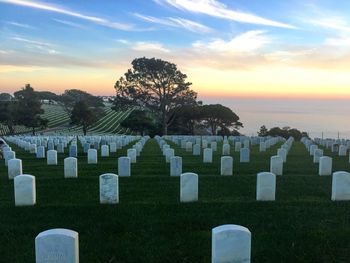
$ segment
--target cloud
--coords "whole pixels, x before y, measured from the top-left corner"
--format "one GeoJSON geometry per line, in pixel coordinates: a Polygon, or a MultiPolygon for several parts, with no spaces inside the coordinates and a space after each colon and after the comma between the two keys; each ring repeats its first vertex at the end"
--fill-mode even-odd
{"type": "Polygon", "coordinates": [[[77,23],[75,23],[70,21],[57,19],[53,18],[52,20],[58,23],[72,27],[81,29],[85,29],[87,28],[82,25],[77,23]]]}
{"type": "Polygon", "coordinates": [[[51,47],[55,45],[52,44],[47,42],[32,40],[20,37],[13,37],[10,39],[15,40],[21,42],[22,42],[35,45],[42,46],[51,47]]]}
{"type": "Polygon", "coordinates": [[[228,53],[236,53],[249,52],[253,52],[261,48],[267,44],[271,42],[270,38],[265,35],[266,31],[258,30],[252,30],[239,35],[235,37],[228,41],[223,40],[221,39],[217,39],[212,41],[206,42],[196,41],[198,42],[193,43],[193,47],[198,49],[203,50],[207,49],[215,52],[228,53]]]}
{"type": "Polygon", "coordinates": [[[179,28],[183,28],[190,31],[194,32],[203,33],[207,33],[211,31],[212,31],[212,29],[204,25],[187,19],[181,18],[175,18],[171,17],[163,18],[159,18],[151,16],[142,15],[142,14],[135,13],[134,15],[139,18],[145,21],[150,23],[154,23],[167,26],[179,28]]]}
{"type": "Polygon", "coordinates": [[[292,25],[287,24],[268,19],[249,13],[229,9],[227,6],[215,0],[153,0],[157,3],[162,5],[167,4],[176,8],[182,10],[188,11],[194,13],[199,13],[230,20],[243,23],[256,24],[270,26],[286,28],[295,29],[296,27],[292,25]]]}
{"type": "Polygon", "coordinates": [[[34,29],[36,28],[30,25],[16,22],[12,21],[6,21],[3,23],[7,23],[6,24],[22,28],[29,29],[34,29]]]}
{"type": "Polygon", "coordinates": [[[141,51],[154,52],[169,53],[170,51],[169,49],[165,48],[163,44],[156,42],[136,42],[136,43],[132,45],[132,49],[136,51],[141,51]]]}
{"type": "Polygon", "coordinates": [[[20,0],[0,0],[0,2],[16,5],[31,8],[43,10],[62,14],[78,18],[95,23],[96,24],[119,30],[130,31],[134,29],[134,26],[130,24],[121,23],[110,21],[106,19],[100,17],[92,16],[87,15],[61,7],[60,7],[50,4],[40,2],[20,0]]]}

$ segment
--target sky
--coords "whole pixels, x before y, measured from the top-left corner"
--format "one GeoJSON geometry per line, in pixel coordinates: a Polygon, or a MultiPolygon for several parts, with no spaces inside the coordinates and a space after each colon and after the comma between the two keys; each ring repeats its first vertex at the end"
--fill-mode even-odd
{"type": "MultiPolygon", "coordinates": [[[[132,59],[139,57],[155,57],[174,62],[182,72],[187,74],[193,88],[204,102],[226,101],[228,105],[253,121],[246,126],[247,131],[255,129],[262,123],[274,119],[269,115],[259,123],[246,112],[254,106],[255,112],[266,112],[266,107],[275,113],[282,114],[281,108],[272,106],[275,102],[290,105],[290,112],[293,108],[309,105],[309,112],[316,114],[320,104],[337,108],[348,105],[337,101],[350,102],[350,1],[334,0],[263,0],[146,0],[110,1],[104,0],[46,1],[0,0],[0,92],[14,92],[29,83],[37,90],[49,90],[61,94],[65,89],[78,88],[97,95],[114,95],[114,83],[130,68],[132,59]],[[251,105],[249,109],[242,112],[242,106],[251,105]]],[[[285,114],[279,118],[297,120],[298,117],[285,114]]],[[[335,124],[333,131],[348,129],[335,124]]],[[[303,121],[295,124],[303,127],[309,122],[303,121]]],[[[335,112],[333,118],[340,117],[335,112]]]]}

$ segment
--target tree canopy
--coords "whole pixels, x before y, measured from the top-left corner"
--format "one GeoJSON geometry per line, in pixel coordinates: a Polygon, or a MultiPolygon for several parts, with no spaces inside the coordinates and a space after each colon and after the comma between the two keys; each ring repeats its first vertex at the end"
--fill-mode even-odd
{"type": "Polygon", "coordinates": [[[175,64],[159,59],[142,57],[144,58],[137,58],[132,61],[132,68],[127,71],[115,84],[116,94],[114,110],[119,110],[133,105],[148,109],[156,115],[163,128],[163,133],[167,134],[168,128],[173,121],[176,115],[176,109],[182,106],[196,104],[197,93],[190,89],[191,83],[186,81],[187,76],[180,71],[175,64]]]}
{"type": "Polygon", "coordinates": [[[121,126],[125,128],[129,128],[131,130],[135,132],[139,132],[142,136],[147,130],[148,134],[156,128],[156,124],[154,123],[154,119],[151,117],[149,113],[143,110],[134,110],[128,117],[121,122],[121,126]]]}
{"type": "Polygon", "coordinates": [[[14,93],[14,96],[17,101],[18,106],[16,111],[17,115],[18,123],[31,128],[34,135],[35,133],[35,128],[41,127],[42,128],[47,126],[48,120],[42,118],[39,116],[45,112],[41,107],[41,103],[36,92],[34,90],[30,85],[31,84],[27,84],[21,90],[14,93]]]}
{"type": "Polygon", "coordinates": [[[267,129],[265,125],[263,125],[258,133],[259,136],[272,136],[274,137],[279,136],[283,137],[287,139],[290,137],[295,137],[293,138],[299,141],[302,137],[309,137],[307,132],[302,132],[295,128],[285,127],[282,128],[278,127],[274,127],[269,130],[267,129]]]}

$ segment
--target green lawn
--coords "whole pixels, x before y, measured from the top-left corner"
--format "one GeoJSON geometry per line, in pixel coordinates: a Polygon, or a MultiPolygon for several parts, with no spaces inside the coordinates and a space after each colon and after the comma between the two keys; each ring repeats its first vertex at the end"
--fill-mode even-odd
{"type": "MultiPolygon", "coordinates": [[[[46,166],[46,159],[40,160],[18,148],[12,146],[18,158],[23,160],[24,173],[36,175],[37,205],[33,207],[14,207],[13,182],[8,180],[3,160],[0,165],[0,263],[35,262],[34,247],[34,238],[42,231],[54,228],[67,228],[79,232],[80,262],[107,263],[136,262],[211,262],[211,229],[222,224],[238,224],[247,227],[252,233],[252,262],[349,262],[350,254],[350,202],[331,202],[331,177],[317,177],[318,166],[314,165],[304,146],[298,142],[294,143],[285,166],[285,175],[277,178],[276,202],[255,202],[256,173],[269,170],[269,158],[277,152],[278,145],[263,153],[258,153],[258,146],[251,147],[251,162],[247,164],[239,164],[238,154],[231,149],[234,159],[234,176],[221,177],[219,163],[221,148],[220,144],[211,164],[203,164],[202,159],[175,147],[176,155],[183,156],[183,171],[199,173],[199,203],[179,204],[179,178],[169,178],[169,168],[155,140],[151,139],[147,143],[136,164],[132,164],[132,177],[119,179],[120,201],[119,205],[99,205],[99,175],[108,172],[117,172],[117,157],[125,155],[127,147],[108,158],[99,158],[99,165],[87,165],[87,158],[83,154],[79,154],[79,179],[63,179],[63,155],[59,154],[59,166],[46,166]]],[[[350,170],[349,158],[332,156],[334,170],[350,170]]],[[[327,150],[325,155],[332,155],[327,150]]]]}

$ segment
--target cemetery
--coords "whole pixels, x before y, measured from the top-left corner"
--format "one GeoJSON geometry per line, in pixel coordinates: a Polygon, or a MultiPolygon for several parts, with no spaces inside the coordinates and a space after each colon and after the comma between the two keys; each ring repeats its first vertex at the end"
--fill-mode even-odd
{"type": "Polygon", "coordinates": [[[304,138],[300,141],[280,137],[212,136],[156,136],[108,135],[84,136],[60,135],[35,136],[24,135],[3,137],[8,144],[3,150],[5,158],[0,161],[1,262],[218,262],[315,262],[346,262],[350,255],[348,248],[350,210],[350,173],[349,140],[313,139],[304,138]]]}

